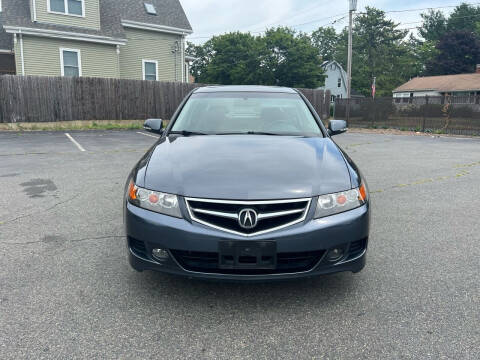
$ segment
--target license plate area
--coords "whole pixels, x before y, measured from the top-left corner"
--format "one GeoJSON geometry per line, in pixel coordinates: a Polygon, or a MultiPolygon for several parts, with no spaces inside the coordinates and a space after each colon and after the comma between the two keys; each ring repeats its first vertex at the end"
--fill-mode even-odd
{"type": "Polygon", "coordinates": [[[277,259],[276,242],[270,241],[261,241],[257,242],[247,241],[238,242],[232,241],[225,241],[219,243],[219,269],[266,269],[275,269],[277,264],[277,259]]]}

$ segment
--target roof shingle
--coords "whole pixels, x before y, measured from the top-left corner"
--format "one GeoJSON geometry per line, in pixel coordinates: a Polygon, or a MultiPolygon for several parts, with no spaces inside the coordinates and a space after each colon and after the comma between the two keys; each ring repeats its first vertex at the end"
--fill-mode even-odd
{"type": "Polygon", "coordinates": [[[442,76],[418,77],[411,80],[395,89],[394,92],[424,91],[452,92],[457,91],[480,91],[480,73],[475,73],[471,74],[448,75],[442,76]]]}
{"type": "Polygon", "coordinates": [[[13,49],[13,37],[11,34],[7,34],[3,29],[2,25],[3,21],[3,10],[0,14],[0,50],[9,50],[13,49]]]}
{"type": "MultiPolygon", "coordinates": [[[[34,23],[31,20],[29,0],[5,1],[0,16],[0,25],[2,25],[2,15],[3,17],[3,25],[63,31],[102,36],[114,38],[125,39],[126,36],[120,20],[127,20],[157,25],[160,25],[191,30],[190,24],[181,5],[179,0],[100,0],[101,26],[100,30],[88,29],[88,28],[42,23],[38,22],[34,23]],[[158,16],[147,14],[144,4],[146,2],[151,3],[156,7],[158,16]]],[[[6,41],[0,28],[0,45],[3,45],[2,41],[6,41]]],[[[10,35],[7,39],[11,39],[10,35]]]]}
{"type": "Polygon", "coordinates": [[[179,0],[101,0],[110,10],[115,9],[119,12],[122,20],[128,20],[138,22],[172,27],[189,30],[192,30],[191,26],[179,0]],[[145,3],[151,4],[156,8],[157,15],[152,15],[148,14],[145,8],[145,3]]]}

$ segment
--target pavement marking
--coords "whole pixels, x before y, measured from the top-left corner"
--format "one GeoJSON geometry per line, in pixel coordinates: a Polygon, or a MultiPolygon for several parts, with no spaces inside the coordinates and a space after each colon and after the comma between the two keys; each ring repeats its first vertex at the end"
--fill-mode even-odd
{"type": "Polygon", "coordinates": [[[70,139],[72,143],[74,143],[81,152],[85,152],[86,150],[72,137],[69,133],[65,133],[66,136],[70,139]]]}
{"type": "Polygon", "coordinates": [[[145,136],[152,137],[157,139],[161,137],[153,135],[152,135],[141,132],[137,132],[137,133],[145,136]]]}
{"type": "MultiPolygon", "coordinates": [[[[125,153],[127,152],[132,153],[136,153],[138,152],[143,153],[149,150],[149,148],[139,148],[135,149],[120,149],[104,151],[89,151],[88,154],[96,155],[97,154],[106,154],[125,153]]],[[[41,155],[71,155],[74,153],[70,152],[28,152],[26,153],[12,153],[0,154],[0,157],[17,156],[41,155]]]]}

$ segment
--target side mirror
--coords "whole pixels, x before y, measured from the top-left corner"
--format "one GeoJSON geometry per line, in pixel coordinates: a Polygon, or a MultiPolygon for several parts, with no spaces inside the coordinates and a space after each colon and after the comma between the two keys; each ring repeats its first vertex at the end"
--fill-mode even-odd
{"type": "Polygon", "coordinates": [[[328,128],[328,132],[330,136],[338,135],[347,131],[347,122],[344,120],[330,120],[328,128]]]}
{"type": "Polygon", "coordinates": [[[147,119],[144,124],[144,128],[145,130],[153,133],[162,134],[164,130],[163,126],[163,122],[162,119],[147,119]]]}

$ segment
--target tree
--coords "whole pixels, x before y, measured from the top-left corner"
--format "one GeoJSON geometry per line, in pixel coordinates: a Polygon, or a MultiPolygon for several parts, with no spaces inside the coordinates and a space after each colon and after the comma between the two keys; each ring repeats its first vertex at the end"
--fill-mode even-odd
{"type": "MultiPolygon", "coordinates": [[[[373,77],[377,77],[377,95],[382,96],[391,96],[393,89],[416,75],[418,68],[415,57],[406,39],[408,31],[398,29],[398,25],[392,21],[387,19],[384,12],[368,6],[366,12],[355,19],[353,33],[354,48],[353,57],[352,87],[367,96],[371,94],[371,86],[373,77]]],[[[347,61],[347,32],[345,28],[340,35],[335,55],[337,60],[345,66],[347,61]]]]}
{"type": "Polygon", "coordinates": [[[432,41],[422,41],[416,38],[411,34],[407,44],[410,53],[414,59],[414,63],[412,69],[412,76],[422,76],[426,74],[426,64],[434,58],[439,52],[436,48],[436,42],[432,41]]]}
{"type": "Polygon", "coordinates": [[[475,71],[475,68],[480,59],[480,43],[476,36],[470,31],[454,31],[446,34],[436,46],[437,53],[435,57],[427,63],[427,74],[432,75],[445,75],[452,74],[471,73],[475,71]]]}
{"type": "Polygon", "coordinates": [[[420,14],[423,20],[422,26],[418,30],[421,36],[425,41],[436,42],[440,40],[445,34],[447,30],[447,20],[441,11],[431,10],[427,13],[420,14]]]}
{"type": "Polygon", "coordinates": [[[477,28],[477,24],[480,20],[480,7],[477,7],[464,3],[455,8],[453,12],[450,16],[447,22],[447,28],[449,32],[454,31],[458,31],[475,32],[477,28]]]}
{"type": "Polygon", "coordinates": [[[264,37],[264,42],[267,50],[266,65],[266,69],[269,75],[271,85],[305,88],[315,88],[321,85],[324,78],[320,60],[317,49],[312,46],[310,38],[306,35],[302,33],[298,34],[293,30],[285,27],[280,27],[273,29],[268,29],[264,37]]]}
{"type": "Polygon", "coordinates": [[[334,59],[335,50],[338,44],[339,39],[335,30],[333,27],[321,27],[313,32],[311,36],[312,43],[315,48],[317,48],[319,54],[323,61],[330,61],[334,59]]]}
{"type": "Polygon", "coordinates": [[[254,84],[263,84],[266,80],[263,65],[263,60],[266,55],[262,39],[247,33],[236,32],[218,36],[211,38],[211,46],[212,48],[210,61],[202,72],[199,78],[199,82],[229,85],[254,84]]]}
{"type": "Polygon", "coordinates": [[[202,45],[196,45],[191,42],[187,42],[186,55],[191,56],[195,58],[190,68],[191,73],[197,80],[201,78],[202,71],[208,64],[212,60],[213,54],[213,45],[211,39],[202,45]]]}
{"type": "Polygon", "coordinates": [[[254,36],[249,33],[236,32],[214,37],[202,45],[189,44],[187,53],[198,59],[192,67],[192,73],[196,78],[196,82],[230,85],[254,84],[314,88],[320,86],[323,79],[320,61],[317,50],[311,43],[310,38],[306,35],[287,28],[268,29],[265,36],[254,36]]]}

